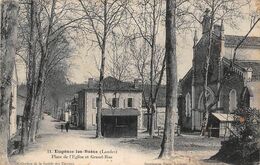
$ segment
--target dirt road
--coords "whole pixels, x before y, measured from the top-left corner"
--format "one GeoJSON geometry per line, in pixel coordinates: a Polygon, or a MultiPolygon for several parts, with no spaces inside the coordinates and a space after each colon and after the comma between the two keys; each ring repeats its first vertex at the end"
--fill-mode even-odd
{"type": "MultiPolygon", "coordinates": [[[[100,165],[126,165],[124,164],[131,165],[153,165],[158,164],[163,165],[172,164],[173,161],[160,161],[156,159],[161,149],[159,148],[161,139],[149,139],[141,137],[137,138],[127,139],[121,138],[117,139],[111,138],[104,138],[98,139],[94,138],[95,134],[95,131],[73,130],[65,131],[61,132],[60,127],[60,122],[55,121],[52,117],[45,115],[45,118],[42,122],[39,137],[35,143],[30,145],[27,152],[23,155],[16,155],[11,157],[10,161],[12,165],[100,165]]],[[[177,145],[176,158],[174,161],[183,164],[205,164],[201,161],[197,161],[208,157],[216,152],[218,148],[214,148],[214,144],[209,144],[200,139],[198,144],[203,143],[202,145],[213,145],[213,149],[209,151],[206,146],[206,149],[201,149],[201,147],[189,145],[185,144],[190,140],[192,143],[192,136],[184,136],[182,137],[177,137],[176,140],[177,145]],[[191,149],[193,150],[185,151],[187,147],[199,148],[197,150],[191,149]]]]}

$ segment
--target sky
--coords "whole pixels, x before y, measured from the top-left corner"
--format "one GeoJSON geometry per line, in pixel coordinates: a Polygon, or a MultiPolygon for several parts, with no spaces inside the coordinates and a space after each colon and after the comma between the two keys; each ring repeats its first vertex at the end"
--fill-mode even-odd
{"type": "MultiPolygon", "coordinates": [[[[83,83],[87,81],[91,77],[97,78],[99,74],[98,73],[98,69],[97,63],[95,58],[99,57],[100,55],[99,51],[95,50],[89,50],[89,47],[80,45],[75,49],[77,49],[70,60],[71,64],[69,70],[68,77],[71,82],[78,83],[83,83]]],[[[177,45],[178,77],[180,80],[184,76],[191,67],[192,59],[192,51],[194,31],[188,31],[184,34],[178,34],[177,41],[177,45]]],[[[250,27],[250,18],[240,19],[238,25],[239,29],[234,29],[225,24],[225,34],[232,35],[245,35],[248,31],[250,27]]],[[[18,64],[18,74],[19,82],[25,82],[25,75],[23,67],[21,64],[18,64]]],[[[165,33],[164,27],[160,27],[158,35],[158,42],[164,43],[164,39],[165,33]]],[[[250,36],[260,36],[260,23],[259,23],[251,33],[250,36]]],[[[257,4],[252,6],[260,8],[260,0],[255,0],[255,4],[257,4]]],[[[248,7],[243,9],[243,14],[247,14],[249,10],[248,7]]],[[[201,38],[201,27],[198,27],[198,37],[201,38]]]]}

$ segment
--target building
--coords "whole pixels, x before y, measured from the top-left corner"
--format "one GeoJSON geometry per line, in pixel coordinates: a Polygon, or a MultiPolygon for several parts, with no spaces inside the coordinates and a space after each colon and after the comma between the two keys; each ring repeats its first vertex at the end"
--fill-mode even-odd
{"type": "Polygon", "coordinates": [[[16,109],[17,111],[16,116],[17,114],[16,120],[17,130],[17,134],[19,134],[20,135],[22,127],[22,123],[23,113],[25,105],[26,97],[21,95],[22,94],[18,94],[17,97],[17,109],[16,109]]]}
{"type": "MultiPolygon", "coordinates": [[[[166,101],[166,86],[164,85],[162,85],[159,87],[158,94],[156,101],[156,105],[155,120],[154,127],[155,129],[162,128],[160,129],[164,128],[165,115],[166,101]]],[[[151,86],[149,85],[144,85],[144,87],[143,88],[145,97],[143,97],[142,104],[142,112],[141,112],[143,115],[143,128],[147,128],[148,113],[147,109],[146,104],[149,103],[150,92],[151,86]],[[145,98],[146,100],[143,99],[145,98]]],[[[156,87],[154,84],[154,91],[156,87]]]]}
{"type": "Polygon", "coordinates": [[[65,100],[64,105],[64,112],[62,118],[63,121],[67,122],[71,122],[71,100],[65,100]]]}
{"type": "MultiPolygon", "coordinates": [[[[238,43],[242,40],[243,36],[225,35],[223,20],[220,26],[215,24],[212,39],[212,52],[210,60],[208,79],[208,87],[206,93],[206,105],[213,103],[219,91],[220,92],[218,101],[212,108],[215,118],[219,116],[217,113],[225,115],[230,114],[237,108],[242,106],[246,106],[260,109],[260,37],[248,37],[238,49],[235,61],[233,65],[231,65],[234,50],[238,43]]],[[[203,119],[204,104],[203,101],[204,68],[206,60],[206,56],[209,40],[208,34],[209,16],[207,12],[203,18],[202,37],[198,41],[196,32],[194,38],[193,55],[192,66],[190,69],[180,82],[181,94],[179,101],[179,107],[181,107],[179,114],[181,125],[183,129],[196,130],[200,130],[203,119]]]]}
{"type": "Polygon", "coordinates": [[[140,115],[140,111],[138,109],[132,108],[123,108],[125,109],[117,108],[111,110],[110,108],[108,109],[102,109],[101,128],[101,132],[104,137],[117,137],[115,138],[122,137],[137,137],[138,131],[138,116],[140,115]]]}
{"type": "MultiPolygon", "coordinates": [[[[120,109],[125,116],[130,116],[128,108],[139,111],[140,113],[142,106],[142,90],[135,84],[131,82],[124,82],[119,80],[112,77],[108,77],[103,80],[103,88],[102,109],[109,109],[112,111],[116,109],[120,109]]],[[[96,129],[96,118],[98,90],[98,84],[92,77],[88,81],[88,87],[78,92],[78,114],[79,118],[78,123],[79,127],[87,130],[96,129]]],[[[142,115],[139,115],[138,118],[138,125],[137,123],[138,128],[142,128],[142,115]]],[[[104,115],[103,110],[101,115],[104,115]]]]}
{"type": "Polygon", "coordinates": [[[78,127],[79,125],[79,120],[78,105],[78,96],[76,93],[73,99],[72,99],[70,104],[71,110],[71,122],[74,126],[78,127]]]}

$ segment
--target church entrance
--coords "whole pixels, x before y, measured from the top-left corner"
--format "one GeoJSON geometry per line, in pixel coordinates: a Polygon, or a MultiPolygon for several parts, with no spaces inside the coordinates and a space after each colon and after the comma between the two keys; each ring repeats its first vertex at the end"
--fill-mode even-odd
{"type": "MultiPolygon", "coordinates": [[[[192,129],[197,130],[201,130],[201,128],[203,120],[203,112],[205,111],[204,108],[203,93],[202,91],[199,98],[198,109],[196,110],[194,110],[194,119],[193,117],[194,123],[194,128],[192,129]]],[[[209,106],[214,100],[214,95],[213,91],[209,88],[207,88],[206,93],[206,106],[209,106]]]]}
{"type": "Polygon", "coordinates": [[[200,111],[202,110],[197,109],[196,110],[195,109],[193,113],[194,117],[194,128],[192,129],[197,130],[201,130],[201,124],[203,120],[203,112],[200,111]]]}

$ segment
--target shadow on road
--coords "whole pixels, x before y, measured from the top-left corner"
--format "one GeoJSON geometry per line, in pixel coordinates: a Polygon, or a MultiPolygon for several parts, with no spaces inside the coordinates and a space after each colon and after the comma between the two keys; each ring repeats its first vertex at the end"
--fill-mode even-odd
{"type": "Polygon", "coordinates": [[[50,121],[52,122],[60,122],[60,120],[54,119],[52,120],[50,121]]]}
{"type": "MultiPolygon", "coordinates": [[[[61,123],[56,123],[55,126],[56,129],[61,129],[61,125],[63,125],[63,129],[65,129],[65,124],[67,123],[63,122],[59,122],[61,123]]],[[[70,123],[69,130],[82,130],[82,129],[75,126],[71,124],[70,123]]]]}

